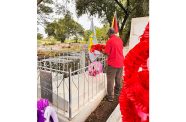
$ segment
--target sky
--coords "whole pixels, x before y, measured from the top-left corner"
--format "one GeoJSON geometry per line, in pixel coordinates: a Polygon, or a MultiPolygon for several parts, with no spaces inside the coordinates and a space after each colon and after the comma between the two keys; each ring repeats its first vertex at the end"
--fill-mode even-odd
{"type": "MultiPolygon", "coordinates": [[[[90,18],[88,14],[84,14],[78,18],[77,17],[75,7],[75,2],[69,2],[71,3],[67,4],[66,8],[67,6],[67,9],[74,15],[72,15],[74,20],[76,21],[83,26],[84,29],[86,30],[90,29],[90,26],[91,22],[90,18]]],[[[98,27],[102,27],[104,25],[101,23],[101,19],[98,18],[98,15],[94,15],[96,16],[93,16],[94,26],[98,27]]],[[[38,25],[39,30],[37,31],[40,33],[44,35],[44,37],[48,36],[46,35],[43,27],[38,25]]]]}

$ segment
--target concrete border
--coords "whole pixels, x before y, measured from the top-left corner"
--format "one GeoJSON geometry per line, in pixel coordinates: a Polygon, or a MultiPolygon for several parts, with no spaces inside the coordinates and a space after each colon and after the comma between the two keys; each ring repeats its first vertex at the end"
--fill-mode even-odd
{"type": "Polygon", "coordinates": [[[73,116],[72,120],[69,120],[65,117],[60,115],[60,113],[58,113],[58,116],[59,122],[84,122],[88,117],[97,107],[100,103],[103,98],[105,97],[106,93],[106,89],[103,90],[93,99],[89,101],[90,102],[85,105],[83,106],[85,107],[81,108],[79,114],[77,114],[74,118],[73,116]]]}
{"type": "Polygon", "coordinates": [[[114,110],[110,116],[107,120],[106,122],[122,122],[121,114],[119,104],[118,104],[116,108],[114,110]]]}

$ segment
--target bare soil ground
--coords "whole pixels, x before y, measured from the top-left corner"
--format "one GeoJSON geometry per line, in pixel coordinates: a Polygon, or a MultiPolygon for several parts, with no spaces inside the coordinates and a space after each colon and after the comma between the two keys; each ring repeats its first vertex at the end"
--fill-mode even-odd
{"type": "Polygon", "coordinates": [[[118,98],[116,95],[113,102],[111,102],[107,101],[106,97],[103,98],[105,99],[103,99],[95,110],[95,111],[92,112],[85,122],[106,122],[106,121],[114,110],[118,104],[118,98]]]}

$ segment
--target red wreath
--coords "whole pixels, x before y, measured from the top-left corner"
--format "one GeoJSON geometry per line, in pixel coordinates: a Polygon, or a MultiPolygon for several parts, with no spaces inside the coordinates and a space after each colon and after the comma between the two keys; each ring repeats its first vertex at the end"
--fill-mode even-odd
{"type": "Polygon", "coordinates": [[[141,36],[140,41],[134,48],[129,51],[125,58],[124,63],[124,69],[125,73],[124,78],[124,84],[120,94],[119,99],[120,108],[122,116],[122,122],[149,122],[149,75],[149,71],[147,68],[147,60],[149,56],[149,24],[148,24],[145,29],[144,34],[141,36]],[[142,71],[139,71],[139,67],[143,67],[142,71]]]}
{"type": "Polygon", "coordinates": [[[92,45],[90,51],[90,52],[94,52],[96,50],[100,51],[101,53],[103,49],[104,50],[105,49],[105,45],[101,44],[94,44],[96,45],[92,45]]]}

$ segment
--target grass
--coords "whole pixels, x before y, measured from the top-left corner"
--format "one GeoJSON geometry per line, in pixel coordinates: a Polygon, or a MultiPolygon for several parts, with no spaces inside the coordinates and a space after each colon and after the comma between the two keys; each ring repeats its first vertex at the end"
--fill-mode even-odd
{"type": "Polygon", "coordinates": [[[59,55],[60,53],[69,52],[78,52],[82,50],[81,46],[77,45],[74,45],[69,48],[60,48],[60,50],[47,50],[49,51],[43,50],[38,50],[37,54],[39,58],[40,57],[45,57],[43,56],[48,57],[52,57],[56,55],[59,55]]]}
{"type": "MultiPolygon", "coordinates": [[[[64,44],[65,43],[75,43],[77,41],[75,40],[65,40],[64,44]]],[[[86,44],[87,42],[83,40],[78,40],[77,43],[86,44]]]]}
{"type": "Polygon", "coordinates": [[[37,40],[37,44],[40,45],[54,45],[62,42],[58,41],[53,37],[48,37],[44,39],[37,40]]]}
{"type": "MultiPolygon", "coordinates": [[[[37,53],[39,57],[44,57],[42,56],[50,57],[54,57],[52,56],[57,55],[64,52],[73,52],[80,51],[82,50],[81,46],[78,45],[84,44],[88,43],[87,42],[83,40],[79,40],[78,43],[80,44],[76,44],[69,47],[71,48],[62,48],[56,51],[57,50],[50,50],[46,51],[42,50],[38,50],[38,53],[37,53]]],[[[51,46],[53,45],[60,44],[61,42],[56,40],[55,38],[51,37],[47,37],[47,38],[39,40],[37,40],[37,44],[40,45],[46,45],[44,46],[50,47],[51,44],[51,46]]],[[[73,43],[77,41],[73,40],[65,40],[64,44],[65,43],[73,43]]]]}

